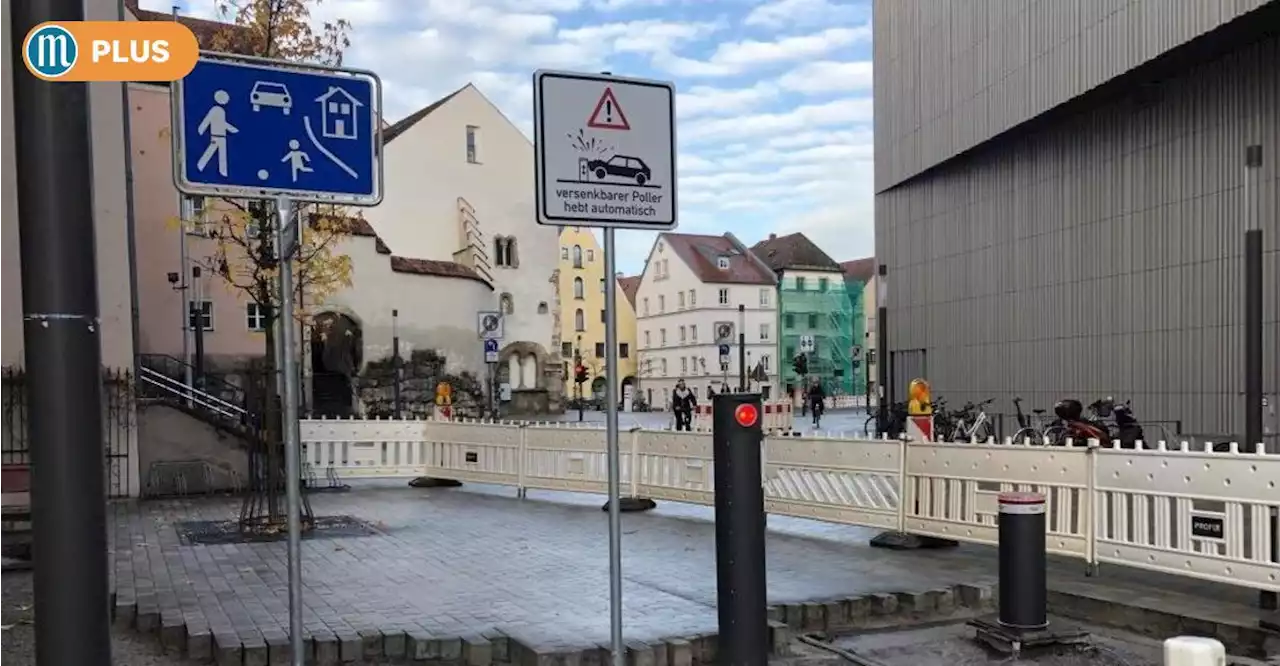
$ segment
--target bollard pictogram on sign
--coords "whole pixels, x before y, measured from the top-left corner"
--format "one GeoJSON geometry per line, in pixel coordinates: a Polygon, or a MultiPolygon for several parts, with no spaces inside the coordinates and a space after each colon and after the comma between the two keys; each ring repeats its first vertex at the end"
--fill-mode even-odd
{"type": "Polygon", "coordinates": [[[768,648],[765,554],[765,524],[761,450],[764,436],[760,418],[762,403],[760,394],[722,393],[713,398],[713,439],[719,639],[719,660],[724,663],[746,666],[764,666],[767,660],[768,648]]]}

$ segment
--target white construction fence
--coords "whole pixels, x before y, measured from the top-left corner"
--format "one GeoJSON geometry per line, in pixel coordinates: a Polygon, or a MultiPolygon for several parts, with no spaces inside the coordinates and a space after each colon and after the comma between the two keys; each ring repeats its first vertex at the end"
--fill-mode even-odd
{"type": "MultiPolygon", "coordinates": [[[[1280,455],[1262,453],[1262,448],[1168,446],[1136,451],[1095,443],[1079,447],[1049,447],[1006,442],[964,444],[815,436],[766,437],[763,447],[766,510],[770,513],[988,544],[997,543],[997,494],[1012,490],[1040,492],[1048,498],[1048,550],[1095,565],[1111,563],[1264,590],[1280,590],[1280,565],[1272,559],[1277,537],[1275,517],[1280,510],[1280,455]]],[[[605,493],[607,486],[605,430],[577,425],[465,421],[353,420],[303,420],[304,460],[314,472],[331,471],[344,478],[427,476],[532,489],[605,493]]],[[[714,491],[710,433],[633,430],[621,432],[623,494],[628,496],[711,505],[714,491]]]]}

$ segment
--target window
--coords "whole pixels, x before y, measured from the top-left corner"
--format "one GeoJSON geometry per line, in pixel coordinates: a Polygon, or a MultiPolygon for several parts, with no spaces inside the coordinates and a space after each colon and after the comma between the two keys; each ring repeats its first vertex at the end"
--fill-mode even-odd
{"type": "Polygon", "coordinates": [[[665,278],[669,277],[669,264],[667,259],[663,259],[660,263],[661,269],[661,277],[665,278]]]}
{"type": "Polygon", "coordinates": [[[729,270],[730,266],[730,261],[729,257],[725,256],[721,256],[717,258],[717,267],[721,270],[729,270]]]}
{"type": "Polygon", "coordinates": [[[496,236],[494,239],[494,246],[495,250],[494,259],[494,265],[498,267],[505,267],[512,268],[517,266],[516,247],[516,239],[512,237],[496,236]]]}
{"type": "Polygon", "coordinates": [[[574,298],[577,300],[584,300],[584,283],[581,277],[575,277],[573,283],[573,288],[574,298]]]}
{"type": "Polygon", "coordinates": [[[690,337],[692,342],[696,343],[698,339],[697,330],[697,325],[690,325],[690,337]]]}
{"type": "Polygon", "coordinates": [[[466,130],[466,154],[468,163],[479,164],[478,155],[477,138],[479,127],[467,125],[466,130]]]}
{"type": "Polygon", "coordinates": [[[696,307],[697,301],[696,297],[697,293],[696,290],[691,289],[689,292],[689,307],[696,307]]]}
{"type": "Polygon", "coordinates": [[[724,306],[729,305],[729,290],[730,289],[726,288],[719,289],[718,299],[719,305],[724,306]]]}
{"type": "Polygon", "coordinates": [[[629,358],[630,354],[630,345],[627,343],[619,343],[619,358],[629,358]]]}
{"type": "Polygon", "coordinates": [[[265,308],[255,302],[246,303],[246,324],[249,331],[265,331],[266,315],[265,308]]]}
{"type": "Polygon", "coordinates": [[[761,365],[763,369],[766,373],[770,371],[770,356],[766,354],[761,356],[761,365]]]}
{"type": "Polygon", "coordinates": [[[651,340],[650,331],[645,330],[644,333],[644,344],[646,348],[652,347],[651,340]]]}
{"type": "Polygon", "coordinates": [[[796,355],[794,346],[787,346],[785,349],[785,357],[788,359],[794,359],[796,355]]]}
{"type": "Polygon", "coordinates": [[[199,318],[199,326],[205,331],[210,331],[214,330],[214,325],[212,301],[205,300],[200,302],[192,301],[188,301],[188,327],[194,331],[197,325],[196,313],[195,311],[198,306],[199,318]]]}
{"type": "Polygon", "coordinates": [[[770,308],[771,294],[772,289],[766,288],[760,289],[759,302],[761,308],[770,308]]]}
{"type": "Polygon", "coordinates": [[[684,357],[681,357],[681,374],[684,375],[688,373],[688,358],[684,357]]]}
{"type": "Polygon", "coordinates": [[[204,224],[206,220],[206,208],[205,206],[206,198],[197,196],[184,196],[187,203],[187,210],[186,212],[189,216],[186,227],[187,233],[197,235],[205,235],[204,224]]]}
{"type": "Polygon", "coordinates": [[[605,348],[605,343],[601,342],[597,342],[594,346],[594,350],[596,358],[604,358],[606,349],[605,348]]]}
{"type": "Polygon", "coordinates": [[[660,331],[660,346],[666,346],[667,342],[666,329],[662,328],[660,331]]]}
{"type": "Polygon", "coordinates": [[[589,248],[586,252],[586,258],[587,262],[594,262],[594,250],[589,248]]]}
{"type": "Polygon", "coordinates": [[[571,342],[562,342],[561,355],[563,357],[571,357],[573,353],[573,348],[571,342]]]}
{"type": "Polygon", "coordinates": [[[575,312],[575,331],[581,332],[585,330],[584,311],[581,309],[577,309],[575,312]]]}
{"type": "Polygon", "coordinates": [[[568,247],[561,247],[561,259],[566,261],[569,257],[569,251],[568,247]]]}
{"type": "Polygon", "coordinates": [[[682,343],[686,342],[686,327],[682,325],[679,328],[679,334],[680,342],[682,343]]]}
{"type": "Polygon", "coordinates": [[[665,313],[665,296],[661,294],[658,298],[658,303],[659,313],[665,313]]]}
{"type": "Polygon", "coordinates": [[[794,314],[790,313],[786,313],[783,318],[783,322],[784,328],[788,329],[792,329],[795,327],[794,314]]]}
{"type": "Polygon", "coordinates": [[[770,336],[770,325],[767,323],[761,323],[760,328],[759,337],[760,341],[768,341],[770,336]]]}
{"type": "Polygon", "coordinates": [[[668,362],[666,358],[662,358],[660,363],[661,371],[661,376],[667,376],[668,372],[668,362]]]}
{"type": "Polygon", "coordinates": [[[602,309],[601,308],[600,315],[600,319],[601,323],[607,323],[607,314],[606,310],[602,309]]]}
{"type": "Polygon", "coordinates": [[[808,319],[807,323],[809,329],[816,329],[818,326],[818,315],[815,313],[810,313],[807,318],[808,319]]]}
{"type": "Polygon", "coordinates": [[[824,292],[828,291],[828,278],[824,277],[818,279],[818,292],[824,292]]]}
{"type": "Polygon", "coordinates": [[[678,309],[684,309],[686,305],[685,300],[685,296],[684,292],[678,292],[678,309]]]}
{"type": "Polygon", "coordinates": [[[805,291],[806,282],[805,277],[801,276],[797,276],[795,280],[795,289],[798,291],[805,291]]]}
{"type": "Polygon", "coordinates": [[[606,289],[606,280],[602,277],[600,280],[600,293],[604,293],[606,289]]]}
{"type": "Polygon", "coordinates": [[[581,269],[583,266],[582,247],[576,244],[573,248],[572,255],[573,267],[581,269]]]}
{"type": "Polygon", "coordinates": [[[649,300],[647,297],[642,300],[643,312],[644,317],[649,315],[649,300]]]}

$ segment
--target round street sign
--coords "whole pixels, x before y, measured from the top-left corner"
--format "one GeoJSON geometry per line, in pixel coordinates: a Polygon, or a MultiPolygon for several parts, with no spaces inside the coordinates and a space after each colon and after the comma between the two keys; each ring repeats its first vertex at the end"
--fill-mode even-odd
{"type": "Polygon", "coordinates": [[[499,316],[494,314],[486,314],[482,320],[482,325],[485,331],[490,332],[497,330],[500,322],[499,316]]]}

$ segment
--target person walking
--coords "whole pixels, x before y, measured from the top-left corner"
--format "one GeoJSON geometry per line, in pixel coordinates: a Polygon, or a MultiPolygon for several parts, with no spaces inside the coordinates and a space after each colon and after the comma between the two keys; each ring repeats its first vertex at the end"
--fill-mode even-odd
{"type": "Polygon", "coordinates": [[[672,395],[672,410],[675,417],[676,430],[691,431],[692,415],[697,405],[697,398],[694,392],[688,389],[685,383],[681,378],[677,383],[672,395]]]}

